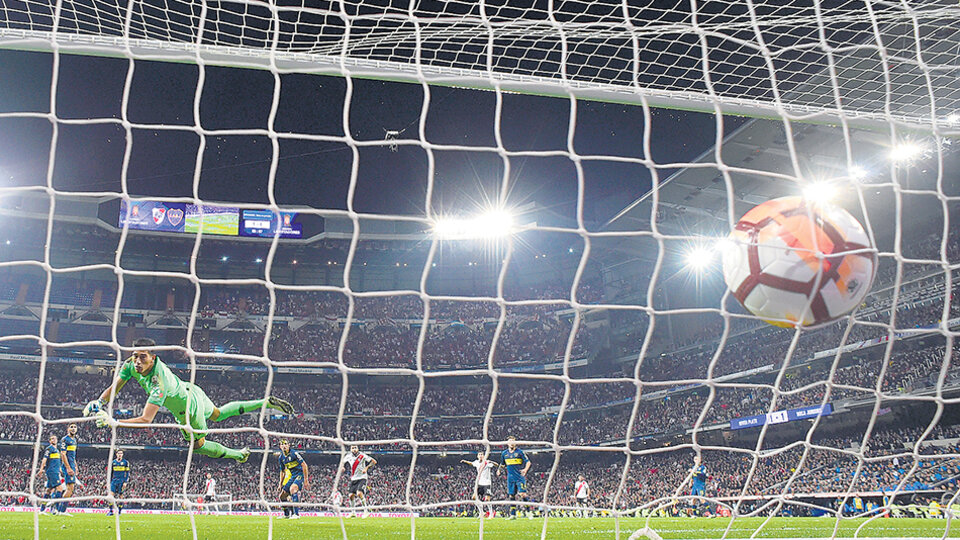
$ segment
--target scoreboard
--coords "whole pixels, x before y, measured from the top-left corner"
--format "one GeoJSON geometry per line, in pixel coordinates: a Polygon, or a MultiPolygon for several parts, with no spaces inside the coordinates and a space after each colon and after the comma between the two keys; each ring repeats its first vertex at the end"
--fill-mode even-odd
{"type": "Polygon", "coordinates": [[[296,212],[275,212],[264,209],[241,209],[236,207],[162,202],[163,201],[134,201],[127,205],[126,201],[121,200],[118,223],[120,227],[127,225],[130,229],[193,234],[201,231],[206,234],[249,237],[272,238],[279,233],[280,238],[301,238],[304,232],[296,212]]]}

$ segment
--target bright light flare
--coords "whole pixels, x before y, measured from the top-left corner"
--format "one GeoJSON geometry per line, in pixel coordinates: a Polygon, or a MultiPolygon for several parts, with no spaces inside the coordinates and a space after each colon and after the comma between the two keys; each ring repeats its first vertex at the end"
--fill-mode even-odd
{"type": "Polygon", "coordinates": [[[854,165],[849,168],[848,173],[851,178],[856,181],[863,181],[867,177],[869,173],[867,169],[858,165],[854,165]]]}
{"type": "Polygon", "coordinates": [[[686,266],[697,273],[701,273],[711,266],[714,256],[714,250],[704,245],[697,245],[689,248],[686,252],[684,256],[686,262],[686,266]]]}
{"type": "Polygon", "coordinates": [[[807,185],[803,190],[803,197],[807,200],[816,203],[830,203],[837,197],[837,188],[829,182],[819,181],[807,185]]]}
{"type": "Polygon", "coordinates": [[[924,151],[924,147],[918,143],[910,142],[904,142],[892,148],[888,155],[891,160],[898,163],[907,163],[919,157],[924,151]]]}
{"type": "Polygon", "coordinates": [[[440,218],[435,221],[432,230],[433,234],[439,238],[445,240],[490,239],[502,238],[513,234],[515,227],[515,220],[511,213],[504,209],[491,210],[473,218],[440,218]]]}

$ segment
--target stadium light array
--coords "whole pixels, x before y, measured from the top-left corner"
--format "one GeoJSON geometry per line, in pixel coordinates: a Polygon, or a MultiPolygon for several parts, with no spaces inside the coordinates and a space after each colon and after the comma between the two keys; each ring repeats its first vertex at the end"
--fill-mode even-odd
{"type": "Polygon", "coordinates": [[[439,238],[445,240],[494,239],[508,236],[515,231],[515,220],[510,212],[500,209],[488,211],[474,218],[440,218],[435,221],[431,231],[439,238]]]}
{"type": "Polygon", "coordinates": [[[923,145],[913,142],[904,142],[893,147],[889,153],[889,158],[896,163],[907,163],[919,157],[924,151],[923,145]]]}

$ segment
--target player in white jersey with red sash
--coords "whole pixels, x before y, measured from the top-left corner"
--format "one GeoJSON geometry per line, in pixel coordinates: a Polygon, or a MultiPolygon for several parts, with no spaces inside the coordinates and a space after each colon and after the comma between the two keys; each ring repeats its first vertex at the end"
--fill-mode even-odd
{"type": "Polygon", "coordinates": [[[211,473],[207,473],[206,476],[205,490],[203,500],[204,500],[205,508],[207,513],[212,513],[218,510],[215,503],[216,499],[216,480],[213,478],[211,473]]]}
{"type": "Polygon", "coordinates": [[[364,510],[363,517],[367,517],[365,493],[368,476],[368,470],[372,467],[377,464],[377,460],[360,451],[358,446],[352,446],[350,452],[342,459],[342,466],[346,467],[350,472],[349,499],[351,507],[355,507],[357,498],[364,510]]]}
{"type": "Polygon", "coordinates": [[[587,517],[587,508],[589,504],[588,500],[590,495],[590,488],[583,475],[579,475],[574,487],[575,491],[574,496],[576,503],[579,508],[577,513],[579,517],[587,517]]]}
{"type": "MultiPolygon", "coordinates": [[[[477,472],[475,497],[478,501],[489,502],[492,497],[492,473],[495,468],[498,468],[498,464],[494,461],[488,460],[485,452],[478,452],[476,461],[461,460],[461,463],[473,466],[477,472]]],[[[493,511],[491,506],[487,505],[483,516],[489,518],[493,517],[493,511]]],[[[480,507],[485,508],[481,503],[480,507]]],[[[499,468],[497,472],[499,475],[499,468]]]]}

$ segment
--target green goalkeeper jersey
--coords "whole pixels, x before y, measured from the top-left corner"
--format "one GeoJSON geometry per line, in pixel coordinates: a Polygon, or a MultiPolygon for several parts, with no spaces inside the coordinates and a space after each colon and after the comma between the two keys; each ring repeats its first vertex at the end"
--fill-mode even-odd
{"type": "Polygon", "coordinates": [[[208,400],[201,389],[183,381],[170,370],[157,356],[154,361],[153,367],[145,376],[137,372],[132,359],[125,362],[121,368],[119,377],[128,382],[131,378],[136,380],[148,395],[147,403],[151,403],[165,408],[179,420],[185,417],[188,410],[197,411],[197,407],[208,400]]]}

